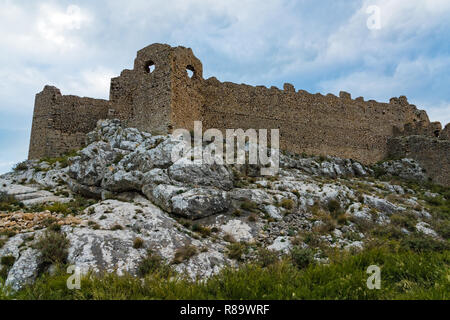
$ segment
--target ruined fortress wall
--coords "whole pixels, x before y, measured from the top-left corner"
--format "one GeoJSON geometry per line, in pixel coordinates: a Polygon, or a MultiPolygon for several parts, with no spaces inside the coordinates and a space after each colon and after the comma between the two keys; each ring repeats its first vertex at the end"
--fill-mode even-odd
{"type": "Polygon", "coordinates": [[[408,123],[402,128],[395,129],[395,136],[388,139],[388,156],[391,158],[411,158],[417,160],[426,171],[427,175],[436,183],[449,186],[450,184],[450,123],[442,130],[441,124],[437,122],[430,123],[426,121],[418,121],[420,122],[408,123]]]}
{"type": "Polygon", "coordinates": [[[400,136],[389,139],[388,145],[390,158],[411,158],[417,160],[426,171],[426,174],[431,178],[434,183],[440,184],[446,186],[450,186],[450,140],[444,140],[436,138],[418,135],[413,135],[409,136],[400,136]]]}
{"type": "Polygon", "coordinates": [[[256,87],[231,83],[222,83],[213,78],[206,80],[202,90],[205,100],[203,115],[204,126],[218,128],[251,128],[280,129],[280,138],[281,148],[300,153],[330,155],[353,159],[366,163],[373,163],[386,157],[388,153],[387,146],[387,139],[393,135],[394,126],[402,126],[406,123],[421,120],[428,121],[426,115],[407,103],[406,98],[392,99],[390,104],[371,101],[365,101],[361,98],[354,100],[346,93],[342,92],[340,98],[333,95],[310,94],[304,91],[296,91],[292,85],[286,84],[283,91],[276,88],[256,87]]]}
{"type": "Polygon", "coordinates": [[[81,98],[74,96],[62,96],[60,90],[54,87],[46,86],[42,92],[36,95],[29,152],[29,159],[33,159],[45,157],[55,157],[72,150],[79,149],[84,145],[86,133],[94,129],[97,121],[108,117],[109,101],[89,98],[81,98]]]}
{"type": "Polygon", "coordinates": [[[86,133],[94,128],[97,120],[107,118],[118,118],[127,126],[158,134],[170,133],[177,128],[192,129],[195,120],[203,121],[203,129],[213,128],[222,129],[280,129],[281,148],[298,153],[329,155],[353,159],[369,164],[382,160],[394,154],[408,156],[418,160],[440,181],[448,182],[448,144],[450,140],[450,125],[443,130],[439,123],[430,123],[426,113],[409,104],[406,97],[392,98],[388,104],[365,100],[361,97],[353,100],[349,93],[341,92],[339,97],[332,95],[311,94],[303,90],[297,91],[291,84],[285,84],[283,90],[274,87],[252,86],[227,82],[223,83],[214,78],[204,80],[202,64],[188,47],[172,47],[165,44],[154,44],[138,51],[132,70],[124,70],[120,76],[111,80],[110,101],[62,95],[57,88],[47,86],[36,98],[29,155],[29,159],[58,156],[63,153],[83,146],[86,133]],[[427,137],[421,140],[408,138],[412,136],[427,137]],[[189,78],[188,71],[194,74],[189,78]]]}
{"type": "Polygon", "coordinates": [[[124,70],[119,77],[112,79],[110,97],[115,116],[128,125],[150,132],[167,133],[176,128],[185,128],[192,129],[194,120],[200,120],[203,97],[200,93],[200,88],[203,84],[202,73],[202,64],[194,55],[191,49],[181,47],[173,48],[167,45],[155,44],[139,51],[135,60],[133,70],[124,70]],[[193,72],[192,78],[188,76],[187,69],[193,72]],[[152,72],[149,68],[150,66],[154,68],[152,72]]]}
{"type": "Polygon", "coordinates": [[[170,63],[169,63],[173,49],[168,45],[156,44],[139,51],[135,60],[133,70],[124,70],[119,77],[112,79],[111,84],[110,99],[115,117],[121,120],[127,125],[135,127],[141,130],[152,132],[167,133],[168,127],[170,127],[172,92],[171,78],[172,72],[170,63]]]}

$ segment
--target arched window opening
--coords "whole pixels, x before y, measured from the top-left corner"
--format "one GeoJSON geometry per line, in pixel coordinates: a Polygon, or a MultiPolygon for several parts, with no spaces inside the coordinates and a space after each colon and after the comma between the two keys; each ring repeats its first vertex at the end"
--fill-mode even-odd
{"type": "Polygon", "coordinates": [[[152,61],[148,61],[145,65],[145,72],[150,74],[151,73],[155,70],[155,66],[156,67],[154,62],[152,61]]]}
{"type": "Polygon", "coordinates": [[[189,78],[193,78],[195,74],[195,70],[193,66],[189,65],[187,66],[186,67],[186,71],[188,75],[189,78]]]}

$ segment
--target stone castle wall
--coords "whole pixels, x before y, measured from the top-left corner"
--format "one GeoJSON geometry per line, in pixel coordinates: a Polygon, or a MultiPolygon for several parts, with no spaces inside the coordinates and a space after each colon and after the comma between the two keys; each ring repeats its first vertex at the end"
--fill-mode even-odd
{"type": "Polygon", "coordinates": [[[406,123],[416,121],[428,121],[426,114],[407,103],[406,98],[392,99],[390,103],[379,103],[375,101],[366,101],[362,98],[353,100],[348,93],[341,92],[340,97],[332,95],[311,94],[305,91],[296,91],[292,85],[286,84],[283,91],[276,88],[254,87],[229,83],[222,83],[214,79],[208,79],[202,88],[205,98],[204,123],[206,127],[223,128],[280,128],[280,140],[282,148],[299,153],[330,155],[353,159],[366,163],[373,163],[386,157],[388,153],[387,140],[393,133],[395,127],[402,126],[406,123]]]}
{"type": "Polygon", "coordinates": [[[86,134],[94,129],[97,121],[108,117],[109,101],[89,98],[82,98],[74,96],[62,96],[60,90],[54,87],[46,86],[42,92],[36,95],[29,152],[29,159],[35,159],[45,157],[56,157],[67,152],[81,148],[84,144],[86,134]]]}
{"type": "Polygon", "coordinates": [[[222,83],[215,78],[203,79],[201,62],[194,55],[191,49],[160,44],[154,44],[138,51],[133,70],[124,70],[118,78],[112,78],[109,101],[61,95],[58,89],[46,87],[43,92],[37,95],[34,115],[29,157],[54,156],[82,146],[85,133],[92,129],[98,119],[112,117],[120,119],[128,126],[155,133],[168,133],[177,128],[193,129],[194,120],[203,121],[203,129],[214,128],[223,129],[271,129],[280,128],[281,148],[299,153],[330,155],[358,160],[368,165],[386,158],[393,152],[389,142],[391,138],[409,135],[409,130],[417,133],[420,127],[424,134],[440,135],[442,139],[448,139],[450,128],[442,130],[439,124],[430,124],[426,113],[409,104],[406,97],[392,98],[389,103],[366,101],[362,98],[352,99],[349,93],[341,92],[339,97],[332,95],[311,94],[303,90],[297,91],[291,84],[285,84],[283,90],[273,87],[241,85],[228,82],[222,83]],[[187,71],[193,74],[190,78],[187,71]]]}
{"type": "Polygon", "coordinates": [[[395,135],[388,140],[388,147],[389,157],[394,158],[412,158],[418,161],[426,171],[427,175],[432,178],[435,183],[450,186],[450,123],[442,130],[441,124],[437,122],[431,123],[424,121],[406,124],[404,128],[400,128],[395,131],[395,135]]]}

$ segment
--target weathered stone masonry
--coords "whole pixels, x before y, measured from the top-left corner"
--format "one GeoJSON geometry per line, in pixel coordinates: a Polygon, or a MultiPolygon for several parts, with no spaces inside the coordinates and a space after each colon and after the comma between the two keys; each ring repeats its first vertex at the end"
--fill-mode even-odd
{"type": "Polygon", "coordinates": [[[291,84],[285,84],[283,90],[228,82],[222,83],[215,78],[203,79],[202,64],[194,55],[191,49],[160,44],[153,44],[139,51],[132,70],[124,70],[119,77],[111,79],[110,101],[60,95],[58,88],[46,87],[36,97],[29,155],[30,159],[57,155],[83,146],[85,134],[94,128],[97,120],[107,118],[120,118],[126,125],[150,132],[167,133],[176,128],[192,129],[194,120],[203,121],[203,128],[225,129],[230,128],[280,129],[281,148],[300,153],[330,155],[354,159],[367,164],[373,163],[393,155],[402,155],[414,158],[424,163],[431,176],[441,183],[448,184],[450,167],[448,161],[450,154],[448,148],[434,148],[434,142],[422,142],[418,148],[401,148],[392,140],[413,136],[427,137],[437,139],[436,131],[441,143],[449,143],[449,126],[442,131],[439,124],[430,122],[425,112],[408,103],[406,97],[392,98],[389,103],[366,101],[361,97],[354,99],[347,93],[341,92],[339,97],[332,95],[311,94],[303,90],[297,91],[291,84]],[[427,156],[427,152],[421,150],[438,151],[440,155],[427,156]],[[427,133],[418,132],[417,122],[427,133]],[[190,78],[187,70],[194,74],[190,78]],[[427,132],[432,132],[433,138],[427,132]]]}

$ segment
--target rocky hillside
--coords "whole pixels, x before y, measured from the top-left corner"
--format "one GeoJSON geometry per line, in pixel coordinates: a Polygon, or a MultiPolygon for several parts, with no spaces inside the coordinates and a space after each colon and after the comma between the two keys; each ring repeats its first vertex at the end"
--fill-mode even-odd
{"type": "Polygon", "coordinates": [[[299,251],[311,253],[316,261],[326,264],[331,251],[357,251],[369,246],[376,246],[377,241],[395,239],[403,245],[411,247],[427,244],[449,248],[448,190],[427,184],[426,172],[414,161],[407,159],[388,161],[369,168],[349,159],[281,154],[281,168],[277,176],[261,177],[257,166],[235,165],[198,165],[186,158],[173,163],[171,159],[172,148],[180,142],[170,136],[159,136],[124,127],[117,120],[99,121],[96,130],[88,135],[87,148],[58,159],[45,159],[20,163],[14,171],[0,177],[0,250],[1,264],[0,277],[6,278],[6,284],[17,290],[34,281],[39,274],[52,271],[57,263],[73,264],[87,270],[139,274],[143,263],[151,257],[159,257],[178,272],[193,278],[209,277],[227,265],[236,266],[265,254],[288,255],[299,251]]]}

